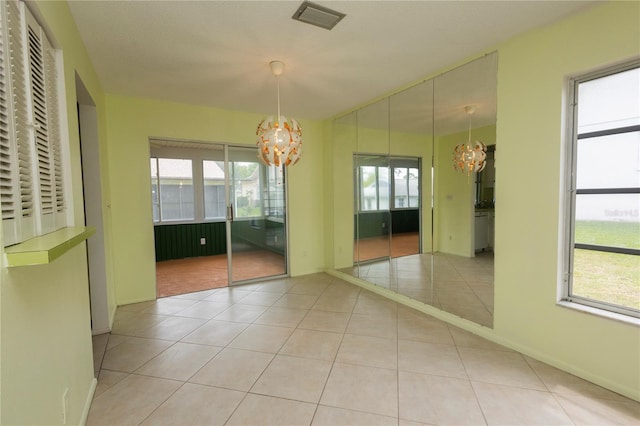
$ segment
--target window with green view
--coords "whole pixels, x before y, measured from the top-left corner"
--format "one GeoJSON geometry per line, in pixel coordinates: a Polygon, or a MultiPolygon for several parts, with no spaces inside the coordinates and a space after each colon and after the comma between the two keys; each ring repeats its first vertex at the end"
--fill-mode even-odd
{"type": "Polygon", "coordinates": [[[565,300],[640,318],[640,63],[636,62],[582,77],[571,81],[573,97],[572,113],[574,120],[570,157],[568,221],[571,225],[568,233],[569,245],[564,296],[565,300]]]}

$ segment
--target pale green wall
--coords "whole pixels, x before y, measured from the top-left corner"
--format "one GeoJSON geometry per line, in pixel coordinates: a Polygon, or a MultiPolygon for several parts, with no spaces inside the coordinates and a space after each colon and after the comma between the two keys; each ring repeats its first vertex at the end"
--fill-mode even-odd
{"type": "MultiPolygon", "coordinates": [[[[79,424],[88,405],[93,383],[93,365],[85,243],[82,243],[49,265],[11,268],[2,267],[0,272],[1,330],[1,424],[62,424],[62,396],[65,389],[69,389],[69,401],[68,424],[79,424]]],[[[70,189],[73,196],[72,214],[75,224],[83,225],[83,205],[75,87],[75,71],[79,74],[96,103],[101,144],[105,141],[105,121],[102,89],[77,32],[67,5],[63,2],[38,2],[36,13],[64,53],[64,78],[66,93],[66,111],[69,129],[67,146],[72,172],[70,189]]],[[[108,200],[108,186],[104,186],[103,193],[108,200]]],[[[0,259],[4,259],[4,253],[0,253],[0,259]]],[[[111,286],[111,275],[108,279],[111,286]]]]}
{"type": "MultiPolygon", "coordinates": [[[[113,225],[115,280],[118,304],[126,304],[155,298],[155,263],[150,186],[149,151],[149,137],[237,144],[255,146],[257,125],[263,116],[254,114],[153,100],[113,95],[107,95],[107,103],[110,179],[110,186],[118,189],[113,193],[111,206],[113,225]]],[[[324,222],[323,205],[323,128],[320,122],[300,120],[303,130],[304,152],[302,160],[288,170],[290,263],[293,276],[321,271],[324,267],[324,235],[320,224],[324,222]]]]}
{"type": "Polygon", "coordinates": [[[354,255],[354,190],[353,155],[357,150],[357,130],[355,112],[340,119],[333,123],[333,138],[324,143],[331,147],[330,165],[326,180],[331,180],[332,191],[325,194],[330,196],[328,203],[335,207],[330,216],[334,226],[331,230],[332,234],[333,251],[327,259],[332,259],[334,262],[327,262],[329,267],[338,269],[352,266],[354,255]]]}
{"type": "MultiPolygon", "coordinates": [[[[468,130],[438,137],[435,146],[435,176],[434,195],[435,203],[434,232],[434,251],[468,257],[474,257],[474,209],[475,175],[469,175],[453,170],[453,153],[456,145],[468,142],[468,130]]],[[[496,126],[487,126],[472,130],[472,141],[479,140],[488,145],[494,145],[496,141],[496,126]]]]}
{"type": "Polygon", "coordinates": [[[579,15],[511,40],[499,46],[498,73],[498,104],[496,174],[495,297],[495,333],[515,345],[580,375],[640,400],[640,333],[638,327],[557,306],[559,272],[560,200],[562,154],[564,147],[565,105],[563,101],[566,76],[640,55],[640,2],[616,2],[594,7],[579,15]]]}

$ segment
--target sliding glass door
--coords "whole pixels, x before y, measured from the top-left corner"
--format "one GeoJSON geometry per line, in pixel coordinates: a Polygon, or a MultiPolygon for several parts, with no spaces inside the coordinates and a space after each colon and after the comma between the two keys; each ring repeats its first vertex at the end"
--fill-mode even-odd
{"type": "Polygon", "coordinates": [[[262,278],[287,275],[287,266],[285,177],[282,168],[267,167],[258,160],[257,148],[232,146],[221,144],[161,140],[152,140],[150,145],[153,215],[156,252],[158,293],[161,297],[240,283],[262,278]]]}
{"type": "Polygon", "coordinates": [[[258,160],[255,148],[227,147],[227,180],[228,184],[227,219],[227,236],[228,258],[230,275],[229,279],[232,284],[265,277],[283,275],[287,273],[286,251],[286,194],[283,168],[272,166],[268,167],[258,160]]]}

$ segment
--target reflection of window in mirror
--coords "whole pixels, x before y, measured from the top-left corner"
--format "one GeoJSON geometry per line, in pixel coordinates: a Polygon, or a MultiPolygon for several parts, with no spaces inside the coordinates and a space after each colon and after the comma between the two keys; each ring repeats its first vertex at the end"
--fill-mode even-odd
{"type": "Polygon", "coordinates": [[[481,172],[476,174],[475,189],[475,209],[493,209],[495,205],[495,194],[494,190],[495,184],[495,145],[487,146],[486,159],[486,163],[485,167],[481,172]]]}

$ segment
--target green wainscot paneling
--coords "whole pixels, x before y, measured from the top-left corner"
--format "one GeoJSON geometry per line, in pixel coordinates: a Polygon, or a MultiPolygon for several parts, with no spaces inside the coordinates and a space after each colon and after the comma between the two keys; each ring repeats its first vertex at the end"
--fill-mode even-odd
{"type": "Polygon", "coordinates": [[[164,224],[154,226],[156,261],[215,255],[226,253],[226,227],[225,222],[209,222],[207,223],[181,224],[164,224]],[[203,237],[205,244],[200,244],[203,237]]]}
{"type": "Polygon", "coordinates": [[[405,209],[401,210],[395,210],[391,211],[392,221],[392,234],[414,232],[419,232],[419,221],[420,223],[419,214],[419,209],[405,209]]]}
{"type": "Polygon", "coordinates": [[[234,244],[234,251],[238,250],[242,250],[244,245],[249,251],[258,248],[269,250],[280,254],[284,254],[286,245],[285,228],[283,219],[251,219],[235,220],[232,224],[234,244]]]}
{"type": "Polygon", "coordinates": [[[354,221],[354,229],[359,232],[360,238],[367,238],[387,235],[389,231],[389,213],[391,217],[391,229],[393,234],[412,232],[419,232],[419,209],[404,209],[402,210],[367,212],[355,216],[354,221]]]}

